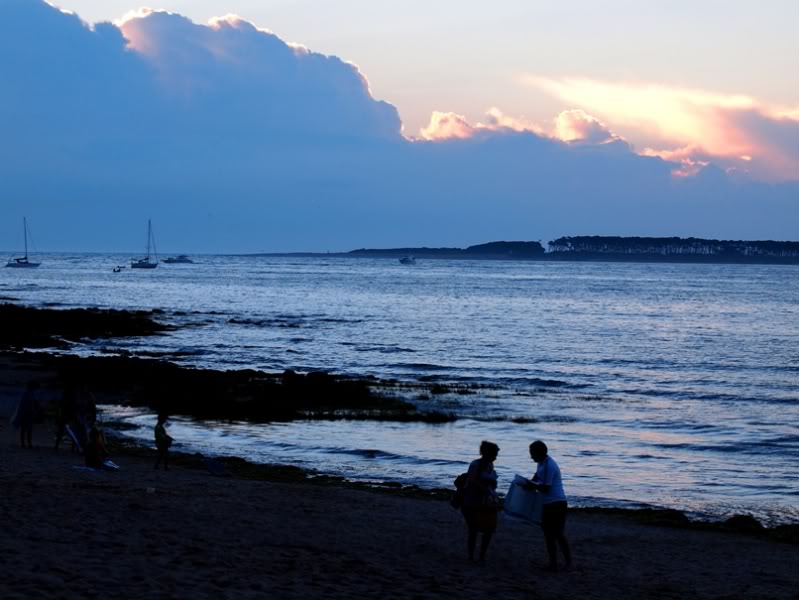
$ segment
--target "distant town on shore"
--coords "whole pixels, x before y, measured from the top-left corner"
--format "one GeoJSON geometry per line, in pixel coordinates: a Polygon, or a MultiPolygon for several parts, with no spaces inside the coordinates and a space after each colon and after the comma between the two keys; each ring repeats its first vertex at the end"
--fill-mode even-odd
{"type": "MultiPolygon", "coordinates": [[[[326,253],[325,256],[370,257],[400,258],[407,257],[437,259],[457,259],[574,261],[663,262],[733,263],[799,264],[799,242],[766,240],[752,241],[670,237],[572,236],[566,236],[548,242],[546,249],[540,241],[498,241],[470,246],[466,248],[440,247],[363,248],[341,253],[326,253]]],[[[295,256],[316,256],[320,253],[290,253],[295,256]]]]}

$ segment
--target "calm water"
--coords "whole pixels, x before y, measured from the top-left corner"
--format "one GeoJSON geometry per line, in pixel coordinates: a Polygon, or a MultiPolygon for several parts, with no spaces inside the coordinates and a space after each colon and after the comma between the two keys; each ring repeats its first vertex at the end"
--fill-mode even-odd
{"type": "MultiPolygon", "coordinates": [[[[77,349],[85,353],[122,350],[167,356],[181,363],[203,367],[314,370],[394,378],[404,381],[437,381],[481,384],[471,395],[412,396],[422,407],[456,412],[465,418],[447,425],[365,423],[199,424],[175,418],[170,430],[186,450],[242,455],[258,461],[292,463],[363,480],[390,480],[447,488],[474,455],[481,439],[494,439],[502,448],[497,466],[504,482],[533,470],[525,449],[532,439],[544,439],[563,469],[567,491],[576,504],[668,506],[715,518],[743,510],[772,521],[799,520],[799,268],[792,266],[485,262],[477,261],[422,261],[411,267],[386,259],[199,257],[196,265],[162,265],[153,271],[110,271],[129,256],[99,255],[38,255],[44,264],[31,272],[0,268],[0,295],[33,305],[163,309],[162,320],[185,327],[157,338],[92,343],[77,349]]],[[[110,411],[143,427],[132,433],[150,439],[153,417],[117,407],[110,411]]]]}

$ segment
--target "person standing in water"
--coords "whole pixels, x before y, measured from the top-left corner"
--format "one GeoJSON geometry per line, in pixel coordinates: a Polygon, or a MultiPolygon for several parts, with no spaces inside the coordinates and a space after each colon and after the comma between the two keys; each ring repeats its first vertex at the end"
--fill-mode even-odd
{"type": "Polygon", "coordinates": [[[474,560],[475,547],[478,533],[482,533],[480,553],[480,562],[484,561],[486,553],[497,525],[497,512],[498,506],[496,493],[497,483],[497,475],[494,469],[494,462],[498,456],[499,448],[496,444],[488,441],[483,441],[480,446],[480,458],[473,461],[469,467],[464,492],[462,511],[468,528],[467,547],[469,560],[474,560]]]}
{"type": "Polygon", "coordinates": [[[536,490],[542,494],[542,527],[545,539],[549,560],[546,570],[558,572],[557,552],[558,545],[564,557],[566,570],[570,568],[572,563],[570,547],[564,533],[567,509],[567,500],[563,486],[560,468],[548,453],[548,449],[545,443],[541,441],[536,441],[529,445],[530,458],[537,464],[537,469],[532,481],[526,488],[536,490]]]}

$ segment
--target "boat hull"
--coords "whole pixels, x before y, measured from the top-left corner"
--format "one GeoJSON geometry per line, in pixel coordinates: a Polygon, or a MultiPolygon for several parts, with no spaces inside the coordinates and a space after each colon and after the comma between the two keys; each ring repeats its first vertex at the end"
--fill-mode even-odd
{"type": "Polygon", "coordinates": [[[4,265],[9,268],[35,268],[39,267],[41,263],[28,262],[24,263],[10,262],[4,265]]]}

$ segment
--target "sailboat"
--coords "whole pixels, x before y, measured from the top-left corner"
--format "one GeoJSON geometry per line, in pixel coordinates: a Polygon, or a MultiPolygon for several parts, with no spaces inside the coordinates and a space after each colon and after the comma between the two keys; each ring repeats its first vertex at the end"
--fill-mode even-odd
{"type": "Polygon", "coordinates": [[[152,231],[151,220],[148,219],[148,232],[146,256],[143,258],[131,260],[131,268],[138,269],[152,269],[158,266],[157,252],[155,244],[154,236],[152,231]],[[151,258],[151,247],[155,258],[151,258]]]}
{"type": "Polygon", "coordinates": [[[29,260],[28,253],[27,237],[28,233],[26,218],[23,216],[24,241],[25,249],[25,253],[23,257],[10,258],[5,267],[18,268],[32,268],[39,267],[41,263],[37,262],[32,262],[29,260]]]}

